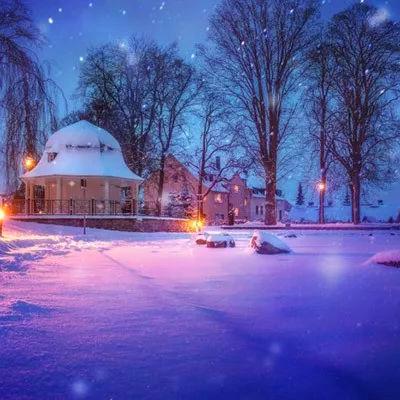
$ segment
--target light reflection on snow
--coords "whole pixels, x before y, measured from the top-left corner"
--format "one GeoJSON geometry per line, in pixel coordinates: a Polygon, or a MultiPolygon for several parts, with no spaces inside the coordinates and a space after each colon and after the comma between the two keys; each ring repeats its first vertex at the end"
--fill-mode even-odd
{"type": "Polygon", "coordinates": [[[73,382],[72,387],[72,391],[73,395],[79,398],[83,398],[87,396],[89,392],[89,386],[84,380],[80,379],[73,382]]]}

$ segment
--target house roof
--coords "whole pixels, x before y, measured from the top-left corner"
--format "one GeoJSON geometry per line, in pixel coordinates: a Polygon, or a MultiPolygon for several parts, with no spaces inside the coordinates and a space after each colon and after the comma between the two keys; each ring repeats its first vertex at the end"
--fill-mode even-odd
{"type": "Polygon", "coordinates": [[[44,152],[38,164],[33,169],[22,176],[22,179],[56,176],[81,176],[112,177],[135,181],[142,181],[142,178],[135,174],[129,169],[124,161],[120,145],[114,137],[107,131],[83,120],[63,128],[55,132],[47,141],[44,152]],[[48,157],[49,153],[53,153],[55,157],[53,161],[48,157]]]}

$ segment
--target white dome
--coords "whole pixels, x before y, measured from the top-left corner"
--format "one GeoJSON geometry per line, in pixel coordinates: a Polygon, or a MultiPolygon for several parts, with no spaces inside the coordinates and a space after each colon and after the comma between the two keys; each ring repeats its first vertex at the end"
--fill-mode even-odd
{"type": "Polygon", "coordinates": [[[83,120],[65,127],[55,132],[48,140],[45,147],[45,152],[55,152],[57,153],[67,148],[77,148],[84,149],[89,147],[98,148],[102,145],[121,151],[120,145],[114,137],[107,131],[90,123],[90,122],[83,120]]]}
{"type": "Polygon", "coordinates": [[[107,131],[92,124],[87,121],[80,121],[63,128],[54,133],[47,141],[44,152],[37,166],[30,171],[24,174],[22,178],[31,178],[55,176],[73,176],[88,177],[92,176],[103,177],[114,177],[129,180],[141,181],[142,179],[131,171],[127,166],[124,161],[120,146],[116,139],[107,131]]]}

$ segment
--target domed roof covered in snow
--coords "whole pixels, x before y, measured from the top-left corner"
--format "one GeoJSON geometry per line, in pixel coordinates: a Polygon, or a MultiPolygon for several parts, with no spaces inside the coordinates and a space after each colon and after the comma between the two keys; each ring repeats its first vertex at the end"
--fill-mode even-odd
{"type": "Polygon", "coordinates": [[[21,178],[29,178],[53,176],[75,176],[88,177],[92,176],[103,177],[112,177],[138,181],[142,180],[139,176],[133,173],[125,164],[119,143],[109,132],[86,121],[83,120],[65,127],[55,132],[47,141],[44,152],[37,166],[30,171],[24,174],[21,178]]]}

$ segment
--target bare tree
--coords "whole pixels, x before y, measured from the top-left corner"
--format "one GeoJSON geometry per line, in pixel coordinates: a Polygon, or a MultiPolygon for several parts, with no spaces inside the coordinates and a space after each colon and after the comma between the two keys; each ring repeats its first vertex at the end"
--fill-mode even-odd
{"type": "Polygon", "coordinates": [[[165,176],[165,163],[167,155],[171,151],[184,127],[186,113],[193,105],[195,99],[199,93],[200,83],[196,76],[194,68],[183,61],[177,54],[176,46],[173,45],[160,52],[155,68],[158,72],[160,77],[156,91],[156,98],[155,109],[157,126],[155,139],[158,156],[158,183],[157,212],[160,216],[162,207],[162,198],[165,176]]]}
{"type": "Polygon", "coordinates": [[[383,178],[388,164],[389,147],[399,138],[398,122],[393,106],[398,98],[400,63],[400,27],[397,23],[379,18],[379,10],[364,4],[357,4],[333,17],[329,29],[329,39],[336,67],[334,82],[336,116],[332,150],[336,159],[345,169],[351,186],[352,200],[352,219],[354,223],[360,223],[360,202],[362,182],[376,182],[383,178]]]}
{"type": "Polygon", "coordinates": [[[311,0],[224,0],[218,8],[210,24],[210,38],[213,48],[204,52],[210,74],[214,73],[215,77],[237,108],[237,114],[247,134],[247,142],[253,144],[256,159],[264,171],[266,182],[266,204],[265,223],[276,224],[276,189],[279,151],[284,141],[288,119],[294,115],[289,109],[293,106],[292,96],[298,89],[298,84],[301,77],[304,55],[312,41],[312,28],[317,11],[316,2],[311,0]]]}
{"type": "Polygon", "coordinates": [[[310,132],[310,144],[317,154],[320,178],[317,187],[319,194],[319,223],[325,223],[325,214],[324,210],[328,171],[333,161],[332,153],[333,141],[332,131],[333,127],[333,119],[334,115],[332,102],[333,96],[333,89],[335,70],[335,65],[330,47],[324,40],[324,32],[322,32],[317,46],[308,53],[308,66],[306,75],[308,79],[308,89],[305,96],[305,104],[310,124],[309,128],[310,132]]]}
{"type": "Polygon", "coordinates": [[[10,189],[15,189],[21,167],[21,161],[24,155],[37,159],[40,148],[47,136],[48,131],[56,129],[57,122],[56,118],[57,104],[56,97],[60,90],[49,77],[49,71],[40,65],[33,50],[39,46],[43,40],[34,24],[24,3],[18,0],[13,1],[1,0],[0,8],[0,111],[3,115],[5,132],[4,143],[4,159],[7,184],[10,189]]]}
{"type": "Polygon", "coordinates": [[[155,43],[134,37],[127,43],[122,43],[118,45],[110,44],[91,49],[87,58],[80,71],[79,94],[84,100],[85,110],[81,113],[97,124],[111,131],[121,144],[125,158],[130,168],[140,175],[146,172],[151,164],[150,151],[152,144],[152,134],[156,127],[156,96],[161,78],[158,68],[161,51],[155,43]]]}
{"type": "Polygon", "coordinates": [[[199,104],[195,114],[198,121],[200,129],[198,143],[195,147],[193,153],[190,152],[188,164],[198,177],[197,192],[197,219],[202,218],[204,214],[203,205],[204,199],[217,185],[225,183],[229,175],[239,168],[240,163],[238,159],[238,147],[235,140],[234,129],[229,123],[232,117],[225,99],[209,87],[204,87],[201,94],[199,104]]]}

